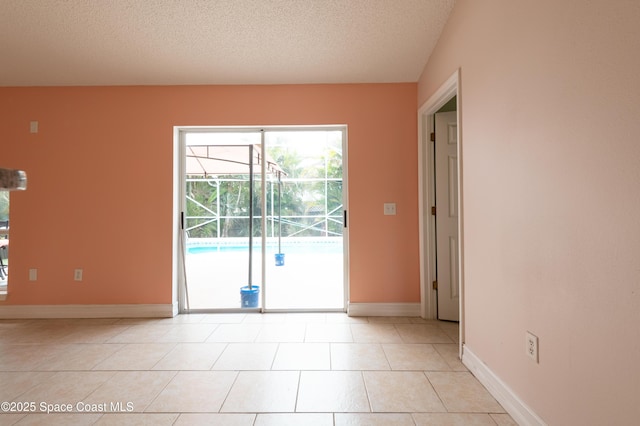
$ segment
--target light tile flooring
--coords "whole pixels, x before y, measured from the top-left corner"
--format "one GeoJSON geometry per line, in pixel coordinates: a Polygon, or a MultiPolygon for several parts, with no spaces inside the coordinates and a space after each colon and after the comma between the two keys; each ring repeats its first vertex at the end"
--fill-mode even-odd
{"type": "Polygon", "coordinates": [[[0,417],[0,424],[131,425],[318,425],[516,425],[514,421],[463,365],[457,357],[458,324],[410,318],[371,317],[351,318],[343,314],[240,314],[193,314],[164,319],[0,320],[0,401],[4,401],[0,417]]]}

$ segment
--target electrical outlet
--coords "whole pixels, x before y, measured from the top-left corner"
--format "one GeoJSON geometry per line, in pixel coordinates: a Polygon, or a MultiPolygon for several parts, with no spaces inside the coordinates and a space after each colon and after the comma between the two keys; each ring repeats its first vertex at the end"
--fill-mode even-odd
{"type": "Polygon", "coordinates": [[[36,281],[37,279],[37,270],[36,268],[32,268],[30,269],[29,270],[29,281],[36,281]]]}
{"type": "Polygon", "coordinates": [[[77,281],[82,281],[83,277],[83,270],[81,269],[75,269],[74,272],[74,280],[77,281]]]}
{"type": "Polygon", "coordinates": [[[384,203],[384,215],[396,215],[396,204],[394,203],[384,203]]]}
{"type": "Polygon", "coordinates": [[[539,362],[538,347],[538,337],[531,333],[527,331],[526,334],[526,352],[529,357],[537,363],[539,362]]]}

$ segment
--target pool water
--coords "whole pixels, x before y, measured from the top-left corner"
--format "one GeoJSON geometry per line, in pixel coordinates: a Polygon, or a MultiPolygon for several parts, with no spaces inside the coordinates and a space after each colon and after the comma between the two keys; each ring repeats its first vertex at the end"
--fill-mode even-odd
{"type": "MultiPolygon", "coordinates": [[[[340,254],[343,250],[343,244],[341,240],[336,240],[328,242],[320,242],[316,241],[305,242],[283,243],[279,252],[277,242],[273,243],[267,243],[267,253],[276,253],[280,252],[285,253],[310,254],[314,253],[321,254],[340,254]]],[[[204,254],[220,252],[248,252],[248,244],[223,244],[201,243],[189,243],[187,246],[187,254],[204,254]]],[[[261,253],[262,245],[253,245],[253,253],[261,253]]]]}

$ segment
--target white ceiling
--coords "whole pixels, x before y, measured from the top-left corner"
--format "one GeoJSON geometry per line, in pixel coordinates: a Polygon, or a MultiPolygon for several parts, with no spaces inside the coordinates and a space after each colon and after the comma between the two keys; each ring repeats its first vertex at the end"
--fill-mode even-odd
{"type": "Polygon", "coordinates": [[[99,85],[265,84],[417,82],[456,0],[0,0],[0,86],[99,85]]]}

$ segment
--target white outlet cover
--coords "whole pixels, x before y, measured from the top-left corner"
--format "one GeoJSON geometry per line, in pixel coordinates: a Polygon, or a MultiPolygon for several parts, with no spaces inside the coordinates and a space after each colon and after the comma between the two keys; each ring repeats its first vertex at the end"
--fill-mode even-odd
{"type": "Polygon", "coordinates": [[[384,203],[384,215],[396,215],[396,203],[384,203]]]}
{"type": "Polygon", "coordinates": [[[538,343],[538,337],[531,333],[532,332],[527,331],[526,334],[526,348],[525,346],[526,353],[531,359],[537,363],[539,362],[538,343]]]}

